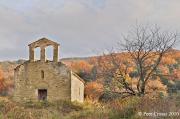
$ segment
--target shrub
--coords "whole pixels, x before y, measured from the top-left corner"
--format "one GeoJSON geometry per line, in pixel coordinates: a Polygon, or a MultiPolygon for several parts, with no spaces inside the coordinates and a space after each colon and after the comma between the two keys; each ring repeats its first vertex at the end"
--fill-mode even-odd
{"type": "Polygon", "coordinates": [[[103,89],[104,91],[103,86],[101,83],[94,82],[90,82],[86,84],[85,89],[85,94],[86,98],[93,99],[91,100],[95,101],[99,100],[100,97],[103,93],[103,89]]]}
{"type": "Polygon", "coordinates": [[[75,111],[79,111],[83,109],[82,105],[76,102],[73,102],[73,103],[69,101],[66,101],[60,100],[54,103],[54,105],[55,105],[57,110],[59,111],[57,112],[60,112],[64,114],[71,113],[69,112],[75,111]]]}
{"type": "Polygon", "coordinates": [[[33,102],[31,100],[29,101],[24,103],[23,106],[26,108],[34,108],[39,109],[48,107],[52,105],[53,104],[47,101],[43,101],[33,102]]]}

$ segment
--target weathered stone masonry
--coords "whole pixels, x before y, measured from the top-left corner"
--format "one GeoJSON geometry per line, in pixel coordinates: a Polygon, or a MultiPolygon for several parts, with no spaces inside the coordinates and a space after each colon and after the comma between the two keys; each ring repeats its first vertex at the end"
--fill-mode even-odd
{"type": "Polygon", "coordinates": [[[32,101],[47,100],[51,102],[58,100],[67,100],[83,102],[84,100],[84,81],[73,72],[64,64],[63,63],[58,61],[58,50],[59,44],[56,43],[45,38],[43,38],[29,45],[29,61],[26,62],[22,64],[15,68],[15,90],[13,98],[14,100],[19,102],[24,101],[32,101]],[[50,45],[54,47],[54,52],[53,61],[47,61],[46,58],[45,52],[45,48],[50,45]],[[39,61],[35,61],[34,56],[34,49],[38,47],[40,47],[41,51],[41,57],[39,61]]]}

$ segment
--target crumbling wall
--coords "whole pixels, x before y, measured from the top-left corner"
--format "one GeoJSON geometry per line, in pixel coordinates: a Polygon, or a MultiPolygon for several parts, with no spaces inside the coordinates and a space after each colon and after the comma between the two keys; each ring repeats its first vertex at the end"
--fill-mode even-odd
{"type": "Polygon", "coordinates": [[[47,89],[48,94],[47,96],[47,100],[51,102],[51,101],[60,100],[70,100],[71,98],[71,87],[70,72],[66,66],[62,64],[60,64],[53,62],[45,62],[37,61],[35,62],[27,62],[20,66],[16,68],[15,73],[15,88],[14,97],[13,97],[15,101],[38,101],[38,89],[47,89]],[[42,73],[41,75],[42,70],[44,73],[44,78],[42,78],[42,73]]]}
{"type": "Polygon", "coordinates": [[[81,81],[80,77],[75,74],[76,73],[71,72],[71,101],[75,101],[82,102],[84,101],[84,83],[85,82],[81,81]]]}

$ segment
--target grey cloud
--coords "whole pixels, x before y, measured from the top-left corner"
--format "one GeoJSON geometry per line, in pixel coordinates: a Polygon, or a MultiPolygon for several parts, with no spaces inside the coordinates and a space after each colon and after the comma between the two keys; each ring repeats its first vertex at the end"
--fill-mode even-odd
{"type": "Polygon", "coordinates": [[[178,23],[180,20],[180,16],[178,12],[180,9],[180,0],[165,0],[161,1],[153,0],[108,0],[55,0],[43,0],[43,2],[40,0],[25,0],[24,2],[20,2],[12,3],[11,0],[2,1],[4,2],[0,2],[0,47],[0,59],[11,59],[28,58],[27,55],[28,51],[27,44],[36,40],[42,37],[46,37],[56,41],[61,44],[60,55],[61,57],[82,56],[96,55],[95,51],[102,51],[115,45],[121,37],[121,35],[126,33],[137,21],[141,23],[156,23],[166,29],[173,29],[178,30],[180,26],[178,23]]]}

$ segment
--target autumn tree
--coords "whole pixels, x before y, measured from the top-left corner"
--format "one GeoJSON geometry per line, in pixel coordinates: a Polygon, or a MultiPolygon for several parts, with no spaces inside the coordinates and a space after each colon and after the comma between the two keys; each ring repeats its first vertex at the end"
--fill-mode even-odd
{"type": "Polygon", "coordinates": [[[116,52],[112,52],[108,55],[105,55],[108,60],[103,60],[103,58],[100,58],[98,65],[103,68],[101,68],[101,72],[104,77],[111,80],[110,84],[112,88],[108,88],[114,93],[122,95],[126,94],[126,96],[133,95],[143,96],[146,94],[146,90],[147,84],[151,79],[157,78],[156,71],[166,53],[170,51],[170,50],[175,44],[177,40],[177,34],[163,31],[160,28],[156,26],[150,27],[152,26],[140,26],[136,25],[133,29],[127,36],[123,37],[123,40],[119,43],[119,47],[123,52],[124,56],[122,56],[124,60],[119,60],[117,54],[116,56],[116,52]],[[133,87],[132,82],[132,77],[129,76],[129,69],[131,68],[133,67],[136,72],[136,77],[137,82],[135,87],[133,87]]]}
{"type": "Polygon", "coordinates": [[[88,82],[85,86],[85,94],[86,98],[90,99],[94,101],[100,100],[99,99],[100,97],[103,93],[103,85],[100,83],[94,81],[92,82],[88,82]]]}
{"type": "Polygon", "coordinates": [[[3,72],[0,68],[0,93],[1,93],[5,86],[4,81],[5,83],[3,72]]]}
{"type": "Polygon", "coordinates": [[[76,61],[72,62],[70,67],[71,67],[73,71],[77,73],[81,78],[85,79],[85,81],[87,81],[91,80],[91,74],[93,66],[94,65],[89,64],[87,61],[81,60],[80,61],[76,61]]]}

